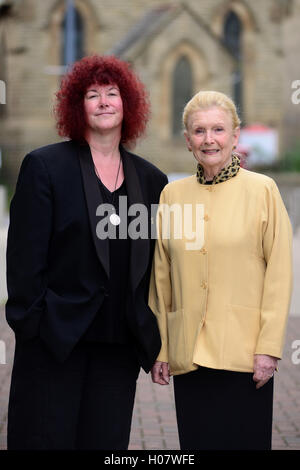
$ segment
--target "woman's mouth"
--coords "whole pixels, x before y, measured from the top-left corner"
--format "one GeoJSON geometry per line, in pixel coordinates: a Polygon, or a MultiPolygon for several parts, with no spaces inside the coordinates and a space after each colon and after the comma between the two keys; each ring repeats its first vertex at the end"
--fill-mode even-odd
{"type": "Polygon", "coordinates": [[[203,153],[206,155],[213,155],[219,152],[221,150],[217,149],[205,149],[207,150],[202,150],[202,154],[203,153]]]}

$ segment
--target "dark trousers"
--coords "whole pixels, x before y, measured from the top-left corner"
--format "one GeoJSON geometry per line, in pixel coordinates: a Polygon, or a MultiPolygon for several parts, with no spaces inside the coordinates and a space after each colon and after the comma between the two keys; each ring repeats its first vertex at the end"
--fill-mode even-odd
{"type": "Polygon", "coordinates": [[[236,372],[199,367],[196,371],[174,377],[174,389],[180,447],[183,450],[271,450],[273,397],[273,377],[261,388],[257,390],[253,377],[253,373],[236,372]]]}
{"type": "Polygon", "coordinates": [[[39,338],[22,343],[16,342],[16,347],[10,393],[8,419],[8,449],[67,449],[126,450],[129,442],[132,414],[139,366],[133,352],[129,346],[113,344],[83,343],[78,344],[65,362],[58,364],[39,338]]]}

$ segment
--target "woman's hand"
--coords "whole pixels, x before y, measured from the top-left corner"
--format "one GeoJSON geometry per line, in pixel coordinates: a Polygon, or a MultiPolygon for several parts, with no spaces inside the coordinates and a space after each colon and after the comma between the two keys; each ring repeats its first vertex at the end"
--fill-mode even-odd
{"type": "Polygon", "coordinates": [[[169,373],[169,367],[167,362],[156,361],[153,366],[151,370],[151,375],[153,383],[157,383],[163,385],[168,385],[170,376],[169,373]]]}
{"type": "Polygon", "coordinates": [[[254,372],[253,379],[256,383],[256,389],[258,389],[268,382],[268,380],[272,377],[277,366],[278,359],[272,356],[256,354],[254,357],[254,372]]]}

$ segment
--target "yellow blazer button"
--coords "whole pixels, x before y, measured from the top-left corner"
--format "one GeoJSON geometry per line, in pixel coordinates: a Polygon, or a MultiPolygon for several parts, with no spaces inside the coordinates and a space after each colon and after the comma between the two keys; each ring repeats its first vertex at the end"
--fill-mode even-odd
{"type": "Polygon", "coordinates": [[[207,250],[204,248],[203,248],[199,251],[203,254],[207,254],[207,250]]]}
{"type": "Polygon", "coordinates": [[[207,287],[207,282],[203,281],[202,282],[201,287],[204,289],[208,288],[207,287]]]}
{"type": "Polygon", "coordinates": [[[204,220],[207,221],[209,220],[209,216],[206,214],[205,213],[204,220]]]}

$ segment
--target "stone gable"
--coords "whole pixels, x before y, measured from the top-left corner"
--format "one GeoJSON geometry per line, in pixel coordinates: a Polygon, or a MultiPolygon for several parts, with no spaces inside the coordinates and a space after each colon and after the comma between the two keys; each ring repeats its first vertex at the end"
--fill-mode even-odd
{"type": "MultiPolygon", "coordinates": [[[[293,105],[290,98],[292,81],[300,78],[298,70],[300,50],[300,26],[300,0],[176,0],[165,2],[156,0],[73,0],[83,24],[83,45],[85,54],[114,52],[124,59],[131,61],[149,90],[152,106],[152,116],[145,139],[140,141],[135,151],[140,153],[167,172],[182,171],[187,172],[194,171],[195,165],[186,149],[182,136],[172,134],[174,70],[181,57],[185,57],[190,66],[193,92],[203,89],[216,89],[232,95],[233,82],[236,60],[223,43],[224,22],[228,11],[234,11],[242,26],[242,66],[243,114],[244,124],[258,122],[275,127],[279,131],[281,149],[291,144],[298,136],[300,106],[293,105]]],[[[52,110],[55,93],[59,85],[62,70],[61,55],[63,37],[62,26],[65,2],[58,0],[36,0],[8,1],[2,0],[0,7],[0,80],[5,80],[7,92],[6,105],[0,105],[0,142],[4,167],[1,174],[14,183],[20,163],[26,152],[36,147],[60,140],[56,133],[52,110]]]]}

